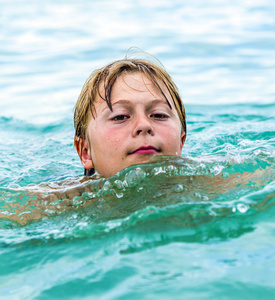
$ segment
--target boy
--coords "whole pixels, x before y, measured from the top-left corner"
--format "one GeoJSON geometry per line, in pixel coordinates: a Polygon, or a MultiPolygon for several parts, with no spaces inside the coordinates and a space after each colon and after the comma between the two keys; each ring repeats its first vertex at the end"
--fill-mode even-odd
{"type": "Polygon", "coordinates": [[[148,162],[153,155],[169,155],[180,156],[186,135],[185,109],[176,86],[167,72],[161,67],[149,61],[141,59],[127,59],[116,61],[100,69],[94,71],[85,83],[75,106],[74,114],[75,136],[75,146],[85,170],[84,175],[91,175],[96,172],[105,177],[113,176],[119,171],[131,165],[148,162]]]}
{"type": "MultiPolygon", "coordinates": [[[[138,59],[123,59],[112,63],[100,69],[93,72],[84,85],[75,107],[74,117],[75,131],[75,145],[85,170],[85,175],[91,175],[96,172],[104,177],[110,177],[130,165],[148,162],[153,155],[165,155],[180,156],[186,137],[186,130],[185,111],[176,86],[166,71],[150,61],[138,59]]],[[[92,187],[88,178],[73,178],[53,184],[14,189],[18,191],[28,191],[29,202],[14,206],[8,202],[6,211],[17,209],[18,213],[12,214],[0,213],[1,218],[13,220],[22,225],[26,224],[30,221],[56,214],[82,206],[94,204],[97,198],[91,197],[91,201],[86,202],[87,196],[81,197],[83,193],[90,193],[92,187]],[[70,199],[75,199],[76,204],[70,199]]],[[[171,176],[166,184],[169,188],[179,182],[188,189],[186,196],[193,200],[193,190],[202,190],[206,199],[213,200],[220,194],[236,192],[244,186],[255,189],[266,184],[267,180],[274,179],[274,169],[269,166],[252,172],[234,173],[227,177],[222,177],[220,173],[214,176],[210,175],[171,176]]]]}

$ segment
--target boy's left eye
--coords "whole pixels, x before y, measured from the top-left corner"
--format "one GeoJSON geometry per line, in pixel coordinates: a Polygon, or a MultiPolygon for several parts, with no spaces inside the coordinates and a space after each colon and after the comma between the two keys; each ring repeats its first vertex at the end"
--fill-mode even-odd
{"type": "Polygon", "coordinates": [[[165,114],[159,113],[155,113],[151,115],[152,118],[159,119],[166,119],[169,117],[165,114]]]}

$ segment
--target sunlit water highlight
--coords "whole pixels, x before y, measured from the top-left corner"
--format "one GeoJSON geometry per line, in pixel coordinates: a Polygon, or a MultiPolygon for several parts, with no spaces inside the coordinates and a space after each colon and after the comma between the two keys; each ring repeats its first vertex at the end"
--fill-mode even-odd
{"type": "Polygon", "coordinates": [[[0,240],[0,292],[7,299],[199,299],[274,299],[275,189],[274,172],[275,150],[275,92],[274,3],[270,1],[211,1],[207,4],[202,1],[121,1],[115,4],[110,1],[49,1],[43,4],[33,1],[1,2],[0,95],[0,184],[1,225],[0,240]],[[108,179],[98,178],[82,181],[82,168],[73,146],[72,109],[82,85],[92,69],[123,56],[130,46],[138,46],[159,58],[176,81],[186,105],[188,126],[188,134],[181,158],[162,157],[149,164],[133,166],[108,179]],[[49,186],[60,190],[56,198],[42,188],[49,186]]]}

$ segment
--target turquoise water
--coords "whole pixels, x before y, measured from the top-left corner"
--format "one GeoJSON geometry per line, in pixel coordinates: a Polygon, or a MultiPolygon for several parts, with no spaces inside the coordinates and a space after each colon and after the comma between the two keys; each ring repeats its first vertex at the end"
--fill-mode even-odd
{"type": "Polygon", "coordinates": [[[275,238],[275,182],[274,178],[275,158],[275,4],[271,1],[197,1],[120,1],[116,3],[109,1],[50,1],[44,4],[34,1],[1,1],[0,32],[0,138],[0,203],[1,207],[0,232],[0,298],[9,299],[275,299],[275,262],[274,258],[275,238]],[[73,145],[72,109],[83,83],[92,70],[124,55],[130,46],[138,46],[159,58],[177,83],[186,106],[188,134],[181,158],[164,157],[149,164],[129,167],[112,178],[82,181],[82,168],[73,145]],[[51,194],[42,190],[45,185],[59,190],[55,200],[51,194]],[[33,189],[45,194],[32,194],[33,189]]]}

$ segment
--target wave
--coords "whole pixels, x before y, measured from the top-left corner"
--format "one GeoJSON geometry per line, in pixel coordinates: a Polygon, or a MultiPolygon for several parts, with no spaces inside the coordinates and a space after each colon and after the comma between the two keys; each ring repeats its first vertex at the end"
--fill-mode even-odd
{"type": "Polygon", "coordinates": [[[193,242],[203,242],[215,239],[228,239],[254,230],[255,223],[261,220],[261,214],[265,215],[265,221],[275,210],[274,161],[257,158],[259,167],[251,168],[251,163],[246,161],[232,164],[232,160],[218,159],[189,159],[162,157],[151,163],[132,166],[120,172],[115,176],[107,179],[101,178],[97,175],[92,178],[67,179],[61,182],[55,182],[28,187],[26,191],[1,188],[1,219],[2,235],[0,242],[5,247],[21,244],[38,243],[59,243],[67,240],[88,238],[99,239],[123,235],[129,235],[137,239],[140,234],[146,234],[151,237],[133,250],[133,242],[125,251],[138,251],[152,243],[166,243],[178,240],[193,242]]]}

